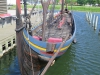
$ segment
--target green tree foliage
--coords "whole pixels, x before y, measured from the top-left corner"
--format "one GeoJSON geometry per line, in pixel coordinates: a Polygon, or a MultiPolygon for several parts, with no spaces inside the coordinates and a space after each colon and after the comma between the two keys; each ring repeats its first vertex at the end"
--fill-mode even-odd
{"type": "MultiPolygon", "coordinates": [[[[77,3],[77,0],[65,0],[65,4],[69,4],[73,3],[73,4],[77,3]]],[[[56,0],[56,4],[59,4],[60,0],[56,0]]]]}
{"type": "Polygon", "coordinates": [[[56,4],[60,3],[59,2],[59,0],[56,0],[56,4]]]}
{"type": "MultiPolygon", "coordinates": [[[[95,5],[96,4],[100,5],[100,0],[65,0],[65,4],[67,7],[67,3],[69,5],[72,3],[74,6],[77,2],[77,4],[82,5],[90,4],[95,5]]],[[[59,4],[59,1],[61,0],[56,0],[56,4],[59,4]]]]}
{"type": "Polygon", "coordinates": [[[96,3],[99,4],[100,7],[100,0],[96,0],[96,3]]]}
{"type": "Polygon", "coordinates": [[[97,0],[87,0],[87,3],[92,4],[93,4],[93,5],[97,3],[97,0]]]}
{"type": "Polygon", "coordinates": [[[85,5],[87,2],[87,0],[77,0],[77,3],[81,5],[85,5]]]}
{"type": "Polygon", "coordinates": [[[77,3],[81,5],[89,4],[96,5],[94,4],[99,4],[100,6],[100,0],[77,0],[77,3]]]}
{"type": "Polygon", "coordinates": [[[98,1],[96,2],[100,4],[100,0],[96,0],[98,1]]]}
{"type": "Polygon", "coordinates": [[[65,0],[65,3],[69,4],[72,3],[73,3],[73,4],[77,2],[77,0],[65,0]]]}

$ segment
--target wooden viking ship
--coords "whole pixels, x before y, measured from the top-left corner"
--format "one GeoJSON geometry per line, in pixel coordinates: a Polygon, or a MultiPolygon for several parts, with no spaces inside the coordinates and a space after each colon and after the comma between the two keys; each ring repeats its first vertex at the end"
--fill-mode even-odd
{"type": "Polygon", "coordinates": [[[73,41],[75,37],[76,29],[74,19],[72,13],[70,12],[65,8],[64,7],[64,0],[62,0],[61,9],[60,8],[59,13],[55,13],[55,8],[56,0],[39,0],[41,1],[42,9],[44,9],[40,12],[43,14],[43,19],[41,23],[42,24],[37,25],[32,28],[31,19],[30,21],[32,13],[34,13],[33,11],[35,8],[37,4],[37,0],[36,1],[30,13],[28,15],[27,12],[27,7],[26,0],[24,0],[24,24],[22,21],[21,13],[21,9],[20,0],[16,0],[17,5],[16,8],[16,17],[17,15],[16,22],[16,31],[17,47],[18,63],[19,61],[20,70],[22,75],[44,75],[48,68],[52,65],[56,58],[62,56],[67,50],[73,41]],[[50,4],[53,5],[50,8],[50,4]],[[52,1],[52,4],[51,3],[52,1]]]}

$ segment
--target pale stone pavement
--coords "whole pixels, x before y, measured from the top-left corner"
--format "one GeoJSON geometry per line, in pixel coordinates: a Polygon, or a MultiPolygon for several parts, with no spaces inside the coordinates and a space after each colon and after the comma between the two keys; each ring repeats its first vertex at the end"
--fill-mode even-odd
{"type": "MultiPolygon", "coordinates": [[[[14,20],[11,25],[11,23],[7,23],[3,25],[3,28],[1,23],[0,25],[0,42],[2,39],[2,41],[6,38],[7,38],[12,35],[15,34],[15,30],[16,24],[14,20]]],[[[16,11],[14,10],[8,10],[8,13],[12,15],[13,16],[15,16],[16,11]]]]}
{"type": "MultiPolygon", "coordinates": [[[[2,26],[1,24],[0,26],[0,41],[14,34],[15,34],[15,32],[16,22],[14,20],[11,25],[11,23],[3,25],[3,29],[2,26]]],[[[36,18],[38,15],[34,15],[36,16],[32,16],[31,20],[33,25],[37,25],[35,24],[33,23],[35,22],[40,23],[40,19],[42,19],[42,17],[38,18],[36,18]],[[34,19],[35,18],[35,21],[34,19]]],[[[16,10],[8,10],[8,14],[9,13],[14,16],[16,15],[16,10]]],[[[23,10],[22,13],[23,15],[23,10]]],[[[28,13],[29,13],[29,12],[28,11],[28,13]]]]}

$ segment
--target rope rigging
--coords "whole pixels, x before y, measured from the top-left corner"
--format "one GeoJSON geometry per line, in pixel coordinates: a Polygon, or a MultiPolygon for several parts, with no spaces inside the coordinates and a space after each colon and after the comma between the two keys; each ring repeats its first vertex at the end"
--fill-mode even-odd
{"type": "MultiPolygon", "coordinates": [[[[45,70],[48,69],[53,60],[54,60],[60,51],[64,43],[65,43],[69,36],[69,34],[65,36],[63,33],[65,30],[67,33],[67,28],[64,23],[63,24],[62,28],[60,30],[58,27],[60,23],[61,20],[62,22],[64,15],[63,16],[64,12],[64,9],[63,4],[64,6],[63,2],[64,4],[64,0],[63,0],[62,5],[63,3],[61,11],[60,16],[55,19],[54,18],[54,14],[55,10],[54,12],[56,0],[52,0],[53,1],[53,5],[52,3],[51,8],[49,12],[50,12],[50,14],[48,20],[46,18],[48,17],[47,14],[50,3],[51,0],[45,0],[46,1],[42,0],[41,1],[43,9],[43,24],[41,26],[42,29],[41,33],[42,31],[43,35],[42,33],[43,37],[42,35],[42,41],[45,41],[45,34],[46,36],[45,31],[43,31],[43,29],[45,30],[46,28],[43,28],[42,26],[47,26],[48,30],[49,30],[48,37],[50,36],[50,31],[54,31],[53,32],[52,38],[53,37],[57,38],[53,35],[57,35],[58,39],[60,37],[62,41],[61,40],[61,44],[57,51],[57,52],[54,53],[54,54],[47,65],[46,69],[44,70],[42,75],[45,75],[43,74],[47,71],[45,70]],[[62,39],[63,34],[65,37],[62,39]],[[60,31],[60,35],[59,33],[58,31],[60,31]],[[64,28],[65,26],[66,28],[64,28]],[[50,22],[47,22],[48,21],[50,22]]],[[[34,56],[32,56],[32,54],[34,55],[34,53],[33,52],[37,53],[36,52],[31,50],[34,48],[32,48],[32,43],[34,43],[36,42],[34,41],[30,41],[31,39],[30,35],[32,35],[31,26],[32,28],[31,21],[31,15],[33,11],[37,4],[37,0],[33,7],[30,13],[28,15],[27,13],[27,9],[26,0],[24,0],[24,18],[25,16],[24,20],[26,28],[26,32],[27,31],[25,34],[27,38],[22,40],[27,40],[22,42],[23,43],[27,41],[27,45],[29,46],[26,46],[26,49],[23,45],[24,48],[22,50],[24,49],[23,54],[29,54],[28,55],[28,56],[26,55],[23,60],[22,62],[27,62],[26,65],[30,63],[31,66],[29,67],[31,74],[32,75],[34,75],[36,71],[34,70],[36,70],[35,66],[34,62],[35,63],[38,64],[35,62],[35,61],[39,61],[38,56],[39,53],[38,52],[36,56],[37,56],[37,59],[34,61],[34,56]],[[26,58],[27,60],[26,56],[29,58],[30,62],[25,61],[26,58]],[[27,52],[25,53],[25,48],[27,52]],[[29,42],[33,42],[31,43],[29,42]]],[[[39,65],[36,65],[36,67],[37,66],[39,65]]],[[[65,20],[64,21],[65,23],[65,20]]],[[[51,33],[52,35],[52,32],[51,33]]]]}
{"type": "Polygon", "coordinates": [[[28,31],[29,29],[29,34],[32,35],[31,28],[32,27],[31,20],[30,21],[31,17],[31,16],[37,4],[38,0],[36,1],[32,8],[32,9],[28,15],[27,12],[27,7],[26,0],[24,0],[24,21],[26,25],[25,24],[26,28],[29,26],[28,31]]]}
{"type": "Polygon", "coordinates": [[[39,0],[37,0],[32,9],[30,13],[27,15],[27,7],[26,0],[24,0],[24,15],[25,19],[24,19],[26,27],[26,29],[29,24],[29,27],[27,31],[28,39],[29,51],[30,55],[31,59],[30,57],[32,66],[31,68],[32,70],[32,75],[34,75],[33,63],[33,59],[31,55],[32,55],[32,54],[29,41],[30,40],[29,35],[29,34],[32,35],[31,28],[32,27],[30,19],[31,17],[31,15],[38,1],[39,0]]]}

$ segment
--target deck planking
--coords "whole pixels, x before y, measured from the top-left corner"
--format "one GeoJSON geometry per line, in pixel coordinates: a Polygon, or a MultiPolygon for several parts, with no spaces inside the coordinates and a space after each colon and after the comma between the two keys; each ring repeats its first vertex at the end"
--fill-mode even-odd
{"type": "MultiPolygon", "coordinates": [[[[45,26],[45,30],[46,28],[45,33],[45,38],[48,39],[49,37],[60,38],[64,38],[68,35],[71,35],[72,30],[72,26],[70,26],[69,21],[72,19],[70,18],[72,17],[67,14],[65,14],[64,17],[66,17],[66,22],[65,20],[64,26],[63,24],[59,30],[58,26],[61,19],[56,22],[50,26],[48,25],[45,26]],[[70,20],[69,20],[69,19],[70,19],[70,20]]],[[[40,36],[42,36],[42,31],[40,27],[40,30],[37,31],[35,35],[33,31],[33,35],[40,36]]]]}

